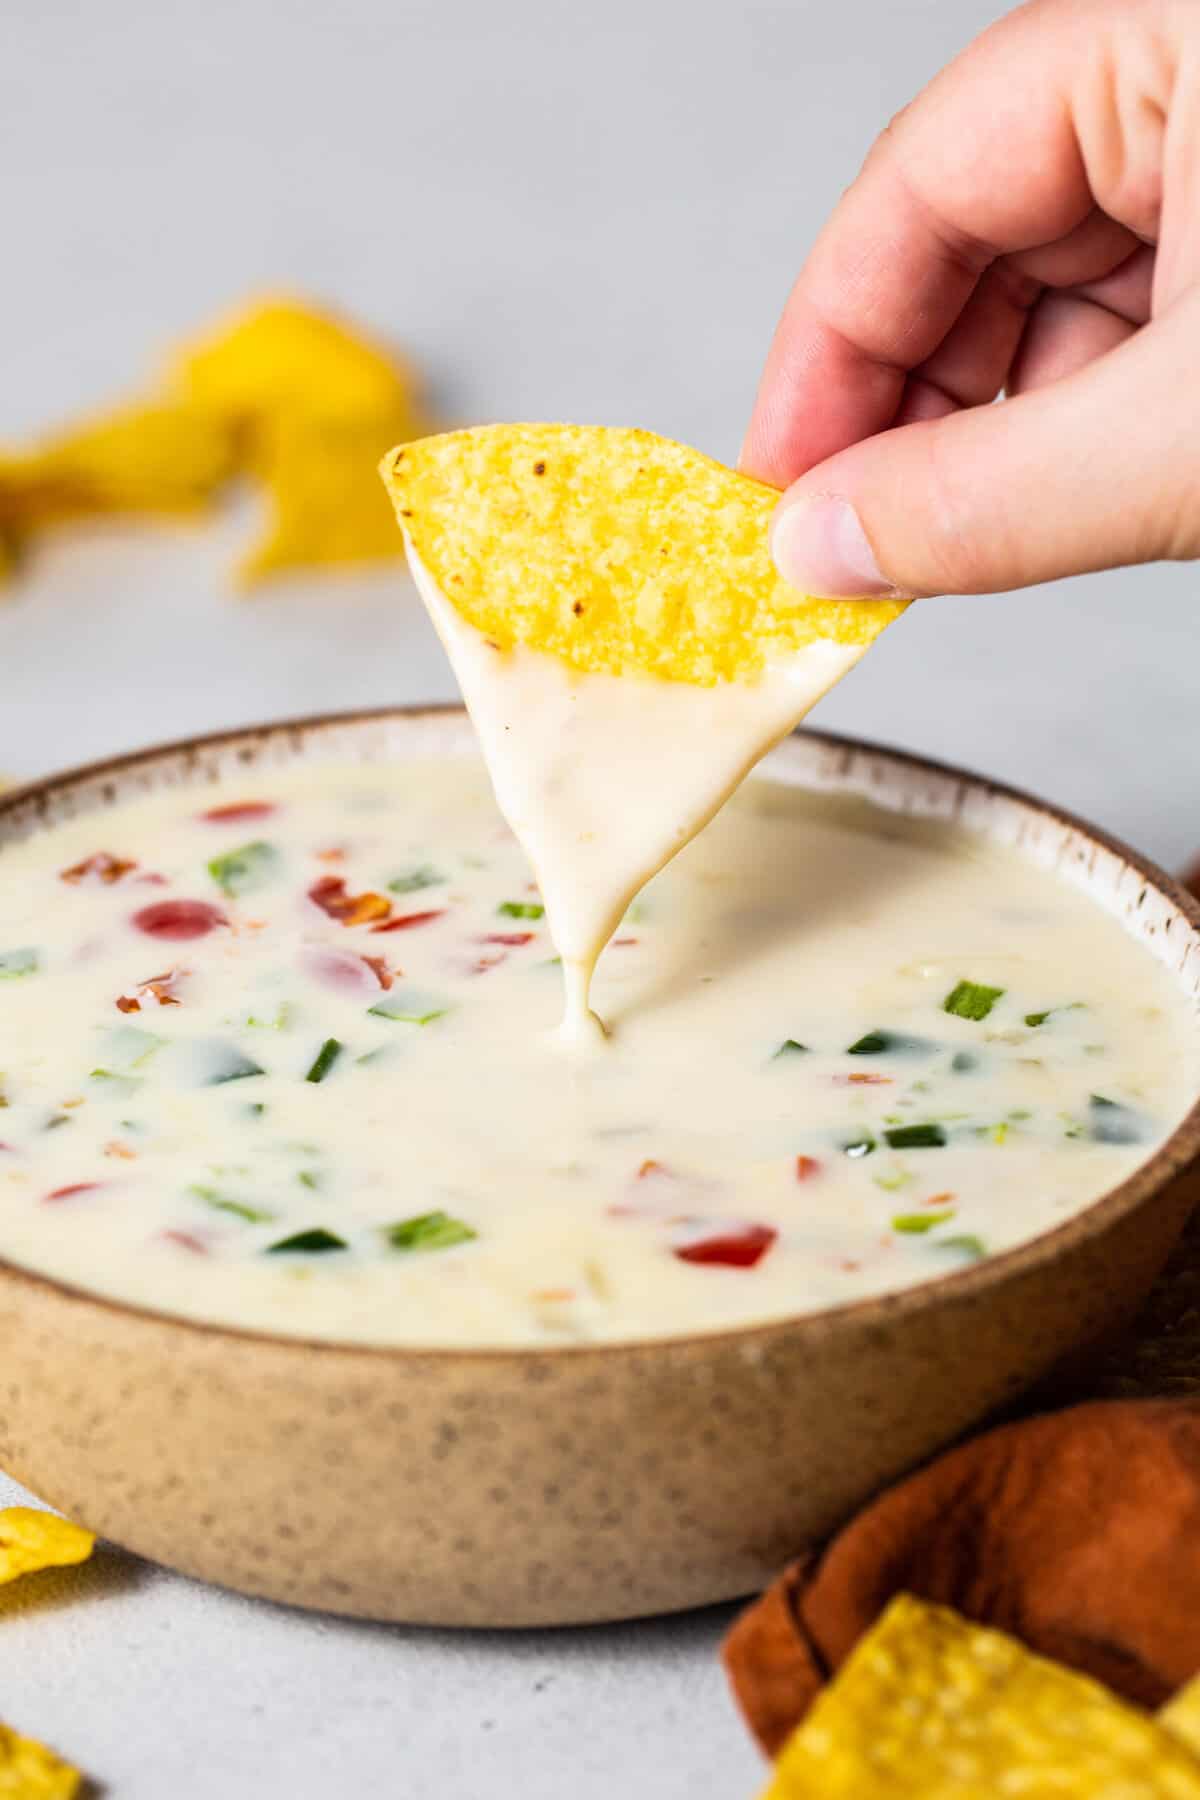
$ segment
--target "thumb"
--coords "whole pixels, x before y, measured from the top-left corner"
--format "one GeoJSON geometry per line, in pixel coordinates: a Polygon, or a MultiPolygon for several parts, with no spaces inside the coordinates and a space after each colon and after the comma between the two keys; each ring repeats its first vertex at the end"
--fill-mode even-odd
{"type": "Polygon", "coordinates": [[[825,597],[995,592],[1101,568],[1200,554],[1200,411],[1188,401],[1200,352],[1200,317],[1186,303],[1066,379],[1008,400],[901,427],[865,440],[809,470],[782,498],[772,523],[771,550],[784,580],[801,591],[825,597]]]}

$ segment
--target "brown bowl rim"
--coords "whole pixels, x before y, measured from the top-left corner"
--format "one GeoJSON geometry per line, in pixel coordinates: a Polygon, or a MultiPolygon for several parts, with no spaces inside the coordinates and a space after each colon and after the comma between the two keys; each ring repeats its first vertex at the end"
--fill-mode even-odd
{"type": "MultiPolygon", "coordinates": [[[[81,1305],[195,1335],[332,1358],[399,1358],[414,1363],[501,1363],[590,1359],[624,1354],[665,1356],[725,1348],[752,1349],[782,1335],[802,1332],[823,1343],[851,1324],[867,1329],[892,1325],[933,1304],[966,1302],[1009,1279],[1032,1272],[1126,1217],[1190,1164],[1200,1152],[1200,1092],[1183,1118],[1155,1152],[1123,1181],[1053,1229],[964,1268],[900,1290],[803,1313],[781,1315],[761,1323],[671,1336],[534,1346],[382,1345],[335,1338],[310,1338],[200,1320],[98,1294],[82,1286],[23,1268],[0,1256],[0,1278],[81,1305]]],[[[82,782],[117,778],[138,766],[240,743],[294,735],[300,740],[335,728],[466,712],[461,703],[450,700],[313,714],[186,737],[74,766],[0,792],[0,819],[22,806],[47,800],[82,782]]],[[[1010,800],[1066,827],[1120,859],[1181,913],[1200,938],[1200,901],[1151,859],[1074,813],[1018,787],[918,753],[844,734],[800,727],[795,734],[838,752],[872,755],[958,783],[990,797],[1010,800]]]]}

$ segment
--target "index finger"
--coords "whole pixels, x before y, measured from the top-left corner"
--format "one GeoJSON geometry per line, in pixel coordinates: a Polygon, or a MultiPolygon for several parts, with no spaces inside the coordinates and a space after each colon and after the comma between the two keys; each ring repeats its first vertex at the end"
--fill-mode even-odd
{"type": "Polygon", "coordinates": [[[1071,89],[1083,61],[1094,70],[1100,24],[1113,15],[1105,1],[1041,0],[997,22],[941,73],[881,136],[817,240],[787,303],[769,353],[742,456],[745,471],[781,488],[820,461],[892,423],[909,374],[934,352],[966,307],[984,271],[998,257],[1054,243],[1082,224],[1096,205],[1073,117],[1071,89]]]}

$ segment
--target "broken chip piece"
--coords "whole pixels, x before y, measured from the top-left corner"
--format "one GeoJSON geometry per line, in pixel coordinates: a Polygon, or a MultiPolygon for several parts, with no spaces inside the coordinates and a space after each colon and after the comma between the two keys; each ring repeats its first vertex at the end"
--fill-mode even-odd
{"type": "Polygon", "coordinates": [[[0,1722],[0,1800],[73,1800],[80,1793],[82,1778],[80,1772],[36,1740],[21,1735],[0,1722]]]}
{"type": "Polygon", "coordinates": [[[1143,1800],[1192,1800],[1200,1795],[1200,1760],[1150,1716],[1116,1698],[1097,1682],[1038,1656],[1001,1632],[971,1623],[954,1612],[901,1594],[862,1639],[785,1746],[762,1800],[950,1800],[974,1800],[1001,1794],[1085,1797],[1121,1794],[1143,1800]]]}
{"type": "Polygon", "coordinates": [[[18,1506],[0,1509],[0,1585],[23,1575],[49,1568],[81,1563],[91,1555],[95,1541],[94,1534],[51,1512],[18,1506]]]}
{"type": "Polygon", "coordinates": [[[50,435],[21,455],[7,455],[0,463],[0,486],[5,496],[3,507],[13,536],[53,523],[91,515],[121,513],[188,514],[202,509],[234,471],[234,439],[226,424],[210,412],[183,402],[137,402],[50,435]]]}
{"type": "Polygon", "coordinates": [[[488,426],[417,440],[385,456],[381,471],[409,547],[456,610],[502,649],[518,644],[553,654],[582,671],[616,674],[635,672],[702,685],[757,678],[765,668],[818,639],[866,647],[904,608],[900,601],[822,601],[796,593],[781,580],[768,555],[768,526],[778,493],[690,449],[642,430],[526,424],[488,426]]]}

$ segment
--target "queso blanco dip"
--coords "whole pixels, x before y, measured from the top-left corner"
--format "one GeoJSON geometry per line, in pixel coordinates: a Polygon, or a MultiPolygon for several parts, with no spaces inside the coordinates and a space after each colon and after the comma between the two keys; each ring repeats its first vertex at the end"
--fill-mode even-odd
{"type": "Polygon", "coordinates": [[[197,786],[169,786],[39,832],[0,853],[0,1257],[84,1288],[179,1315],[271,1332],[388,1345],[531,1345],[670,1336],[799,1314],[946,1275],[1055,1226],[1130,1172],[1180,1119],[1196,1086],[1192,1016],[1167,972],[1101,910],[1052,874],[953,829],[798,790],[765,767],[637,898],[599,961],[593,1003],[612,1030],[599,1055],[566,1055],[555,1033],[563,986],[539,892],[474,755],[374,764],[310,759],[197,786]]]}

